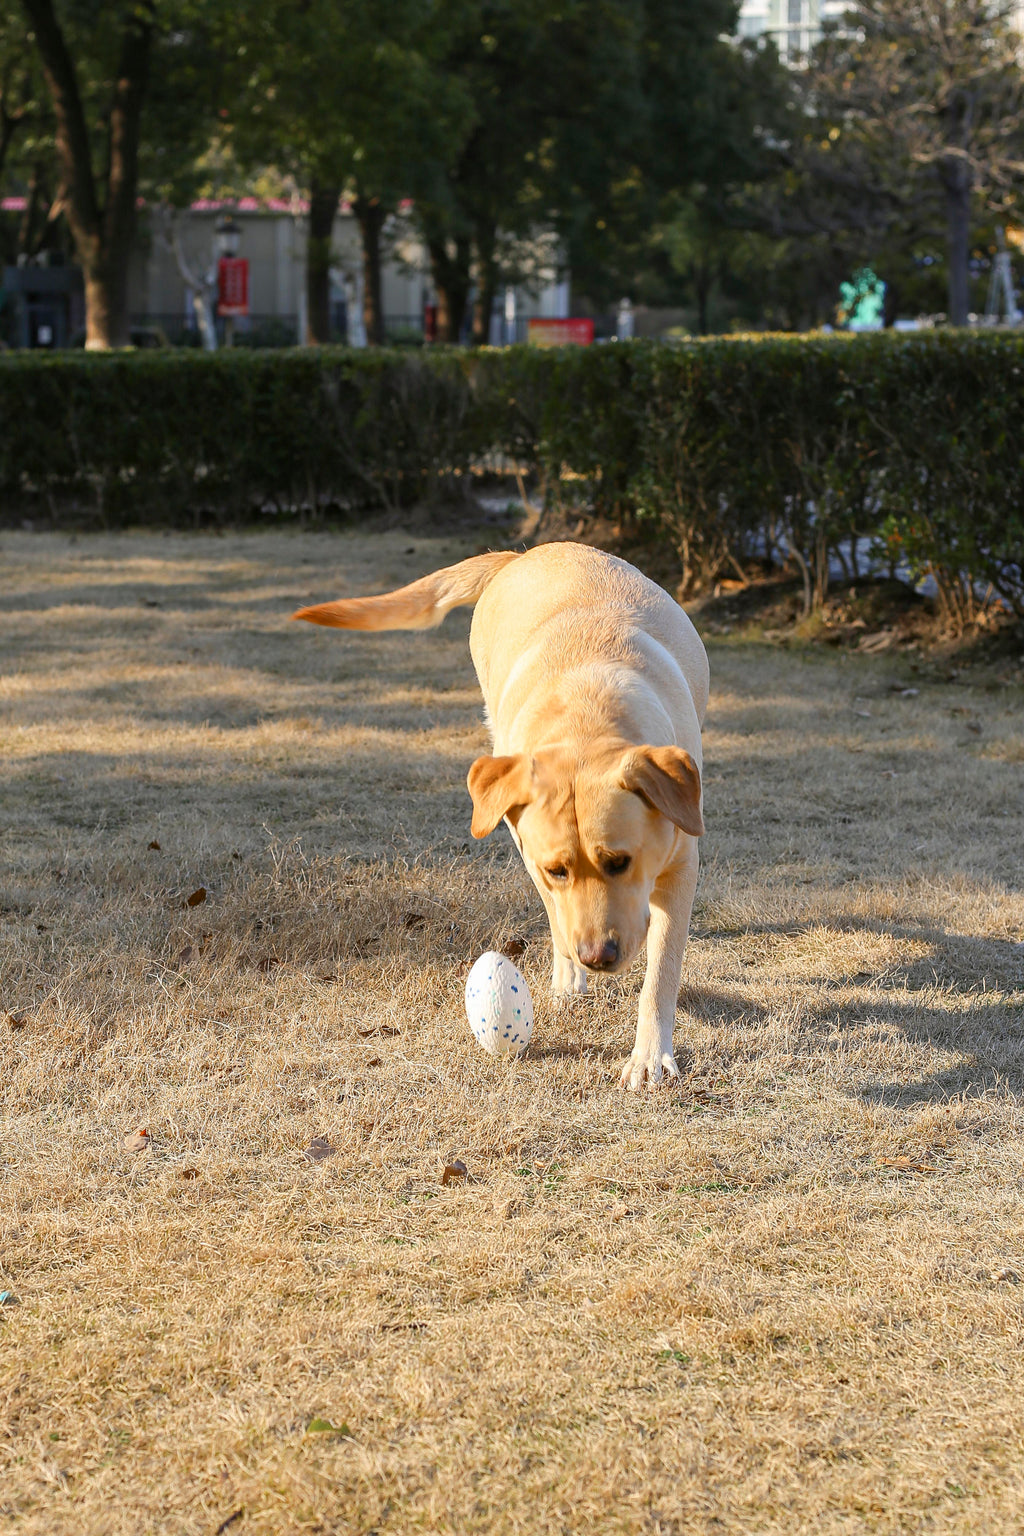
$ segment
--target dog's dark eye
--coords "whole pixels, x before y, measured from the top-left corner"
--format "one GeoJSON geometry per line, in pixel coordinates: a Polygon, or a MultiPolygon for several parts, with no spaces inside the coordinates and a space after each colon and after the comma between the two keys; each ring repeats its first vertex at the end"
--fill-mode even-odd
{"type": "Polygon", "coordinates": [[[567,878],[568,872],[564,865],[559,864],[548,868],[545,871],[549,878],[555,881],[563,881],[567,878]]]}
{"type": "Polygon", "coordinates": [[[605,857],[602,861],[604,871],[610,875],[616,875],[625,871],[631,863],[631,856],[626,854],[605,857]]]}

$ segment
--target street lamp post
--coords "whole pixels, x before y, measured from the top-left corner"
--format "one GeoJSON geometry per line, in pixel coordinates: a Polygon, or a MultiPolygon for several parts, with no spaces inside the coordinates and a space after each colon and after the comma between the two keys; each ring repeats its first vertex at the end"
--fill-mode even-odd
{"type": "MultiPolygon", "coordinates": [[[[219,260],[232,260],[237,256],[241,237],[241,227],[229,212],[220,218],[215,227],[215,247],[219,260]]],[[[224,336],[225,346],[233,346],[234,332],[234,315],[229,314],[225,318],[225,331],[224,336]]]]}
{"type": "Polygon", "coordinates": [[[516,297],[516,291],[514,285],[506,285],[504,301],[505,345],[513,345],[516,340],[516,320],[517,316],[516,297]]]}

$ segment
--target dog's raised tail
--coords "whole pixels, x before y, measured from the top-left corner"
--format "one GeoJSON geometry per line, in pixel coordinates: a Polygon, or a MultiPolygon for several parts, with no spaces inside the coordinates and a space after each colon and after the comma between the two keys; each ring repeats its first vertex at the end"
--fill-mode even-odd
{"type": "Polygon", "coordinates": [[[299,609],[291,617],[320,625],[365,631],[430,628],[439,625],[452,608],[475,604],[489,583],[503,567],[520,556],[516,551],[500,551],[471,557],[457,564],[434,572],[404,587],[383,595],[336,601],[299,609]]]}

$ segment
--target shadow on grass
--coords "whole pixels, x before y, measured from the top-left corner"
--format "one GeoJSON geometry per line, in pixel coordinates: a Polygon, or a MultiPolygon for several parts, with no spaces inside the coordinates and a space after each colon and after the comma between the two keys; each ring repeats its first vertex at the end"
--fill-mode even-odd
{"type": "Polygon", "coordinates": [[[599,1045],[588,1040],[585,1034],[576,1039],[557,1034],[553,1037],[549,1033],[543,1041],[531,1040],[528,1056],[533,1060],[555,1060],[596,1061],[620,1063],[628,1052],[622,1045],[610,1046],[599,1045]]]}
{"type": "MultiPolygon", "coordinates": [[[[850,918],[830,921],[830,925],[931,944],[931,953],[885,969],[878,977],[861,971],[850,977],[787,981],[788,988],[797,987],[800,1007],[798,1027],[791,1054],[808,1059],[820,1054],[828,1037],[861,1037],[866,1029],[878,1035],[900,1036],[924,1048],[941,1050],[959,1056],[957,1066],[916,1078],[908,1076],[877,1077],[849,1091],[864,1102],[891,1106],[989,1097],[1016,1098],[1024,1094],[1024,947],[1011,941],[974,937],[932,926],[921,927],[850,918]],[[859,986],[866,990],[858,1000],[836,1003],[831,995],[842,987],[859,986]],[[912,994],[928,989],[931,996],[918,1002],[912,994]]],[[[712,987],[689,987],[680,994],[680,1005],[686,1014],[711,1026],[766,1025],[772,1017],[772,1002],[754,1002],[740,993],[712,987]]],[[[746,932],[795,936],[822,927],[816,923],[755,926],[746,932]]],[[[759,1053],[755,1044],[740,1054],[750,1059],[759,1053]]]]}

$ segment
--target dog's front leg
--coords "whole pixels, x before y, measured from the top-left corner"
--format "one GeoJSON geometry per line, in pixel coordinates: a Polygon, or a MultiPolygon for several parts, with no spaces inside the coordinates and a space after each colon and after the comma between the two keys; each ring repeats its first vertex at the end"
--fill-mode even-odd
{"type": "Polygon", "coordinates": [[[537,886],[544,902],[549,921],[551,935],[553,964],[551,985],[553,994],[562,997],[587,994],[588,989],[587,972],[573,960],[568,952],[568,947],[560,936],[556,913],[546,892],[538,881],[537,886]]]}
{"type": "Polygon", "coordinates": [[[552,942],[553,963],[551,989],[555,996],[585,995],[588,989],[587,972],[570,958],[563,940],[559,936],[556,914],[543,883],[525,857],[517,828],[506,816],[506,825],[542,900],[548,917],[552,942]]]}
{"type": "Polygon", "coordinates": [[[557,995],[587,994],[587,972],[577,965],[569,956],[561,953],[552,927],[553,966],[552,979],[552,992],[557,995]]]}
{"type": "Polygon", "coordinates": [[[648,930],[646,972],[639,1005],[637,1032],[634,1048],[622,1071],[619,1086],[637,1090],[645,1084],[651,1088],[666,1078],[680,1077],[673,1050],[673,1030],[684,954],[698,874],[698,846],[695,839],[687,838],[687,847],[681,859],[662,875],[652,891],[650,925],[648,930]]]}

